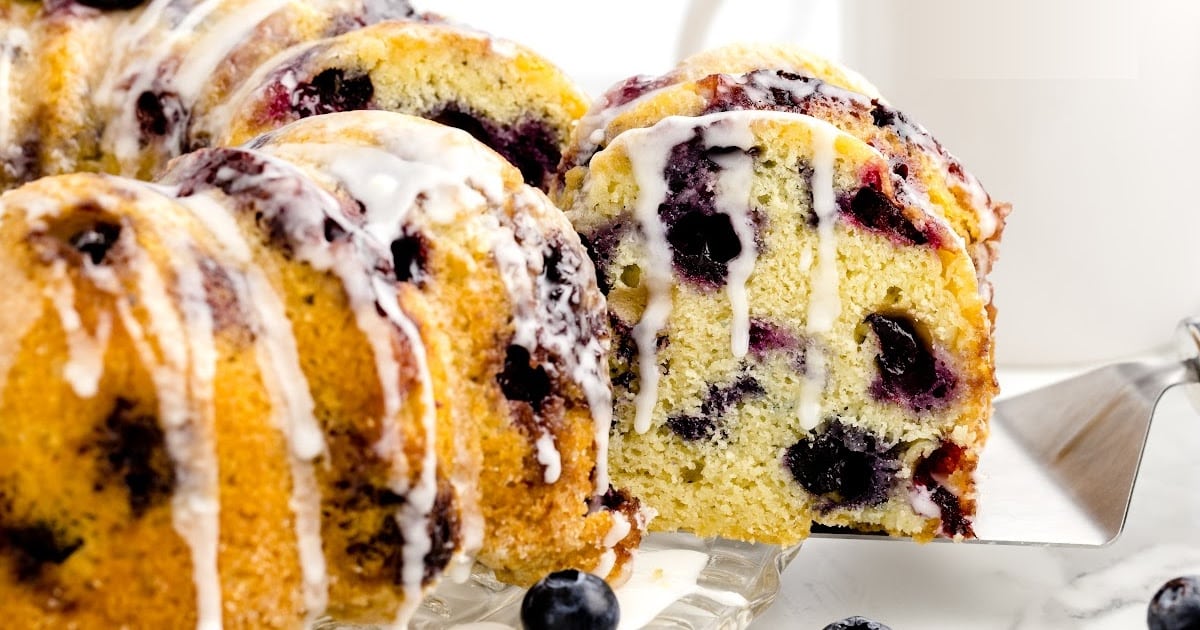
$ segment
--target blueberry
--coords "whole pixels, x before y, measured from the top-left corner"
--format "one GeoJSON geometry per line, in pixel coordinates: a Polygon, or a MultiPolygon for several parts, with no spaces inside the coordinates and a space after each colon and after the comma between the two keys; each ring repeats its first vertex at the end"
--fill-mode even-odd
{"type": "Polygon", "coordinates": [[[520,170],[526,183],[535,187],[545,188],[561,160],[558,134],[546,123],[538,119],[530,118],[514,124],[500,124],[487,118],[465,110],[453,104],[447,104],[438,111],[427,114],[426,117],[436,122],[463,130],[501,155],[520,170]]]}
{"type": "Polygon", "coordinates": [[[603,225],[590,233],[580,237],[583,245],[597,272],[597,283],[600,290],[603,294],[608,295],[614,285],[612,280],[621,272],[610,269],[618,246],[630,230],[631,226],[628,222],[618,221],[603,225]]]}
{"type": "Polygon", "coordinates": [[[751,352],[760,357],[772,351],[780,350],[785,351],[795,351],[801,347],[801,340],[781,325],[763,319],[751,318],[749,329],[749,347],[751,352]]]}
{"type": "Polygon", "coordinates": [[[674,265],[687,277],[711,286],[719,286],[724,283],[728,270],[728,264],[742,252],[742,246],[729,216],[723,213],[707,214],[701,211],[692,211],[684,214],[667,228],[667,239],[672,248],[674,265]]]}
{"type": "Polygon", "coordinates": [[[671,81],[670,77],[652,77],[644,75],[640,75],[629,78],[609,89],[605,96],[610,107],[614,107],[626,104],[652,91],[668,85],[671,81]]]}
{"type": "Polygon", "coordinates": [[[427,241],[423,235],[417,232],[406,232],[391,243],[390,249],[393,257],[395,278],[402,283],[421,279],[427,262],[429,245],[427,241]]]}
{"type": "Polygon", "coordinates": [[[896,124],[897,113],[896,111],[882,104],[876,99],[872,101],[872,109],[870,113],[874,124],[878,127],[887,127],[896,124]]]}
{"type": "Polygon", "coordinates": [[[146,0],[77,0],[79,4],[103,10],[125,10],[135,8],[143,4],[146,0]]]}
{"type": "Polygon", "coordinates": [[[548,374],[542,366],[533,366],[529,351],[522,346],[513,344],[507,347],[503,369],[496,378],[503,394],[509,400],[529,403],[536,409],[540,409],[543,402],[551,394],[551,384],[548,374]]]}
{"type": "Polygon", "coordinates": [[[928,243],[930,239],[905,216],[903,209],[899,204],[885,196],[881,191],[870,185],[859,188],[853,195],[843,195],[839,200],[840,213],[848,216],[864,228],[887,235],[891,239],[904,245],[919,245],[928,243]]]}
{"type": "Polygon", "coordinates": [[[1148,608],[1147,619],[1149,630],[1200,630],[1200,576],[1193,575],[1175,578],[1165,583],[1155,594],[1151,600],[1148,608]]]}
{"type": "Polygon", "coordinates": [[[153,137],[163,137],[169,135],[185,118],[185,109],[178,95],[172,92],[163,92],[145,91],[138,96],[135,106],[135,114],[144,138],[153,137]]]}
{"type": "MultiPolygon", "coordinates": [[[[326,217],[323,223],[323,236],[325,241],[330,243],[343,239],[347,233],[345,229],[335,220],[331,217],[326,217]]],[[[395,243],[393,243],[393,251],[395,247],[395,243]]]]}
{"type": "Polygon", "coordinates": [[[813,494],[821,495],[833,506],[847,506],[876,505],[886,500],[900,465],[890,448],[873,433],[835,419],[827,423],[823,431],[799,441],[787,449],[783,457],[784,463],[797,483],[813,494]]]}
{"type": "Polygon", "coordinates": [[[135,518],[144,514],[149,508],[167,501],[173,494],[176,482],[174,467],[166,450],[164,434],[156,416],[137,412],[133,402],[119,397],[103,426],[97,430],[96,442],[101,458],[101,485],[106,478],[120,478],[127,489],[130,510],[135,518]]]}
{"type": "Polygon", "coordinates": [[[957,496],[938,482],[938,478],[947,478],[967,465],[964,460],[966,454],[963,448],[951,442],[945,442],[932,453],[915,464],[913,478],[915,483],[928,489],[932,500],[939,508],[941,519],[941,533],[946,536],[953,537],[960,535],[973,538],[974,534],[970,519],[965,515],[962,502],[957,496]]]}
{"type": "Polygon", "coordinates": [[[738,110],[757,110],[780,111],[808,114],[812,109],[813,101],[822,95],[817,88],[824,83],[818,79],[776,70],[759,70],[741,76],[713,75],[701,81],[710,85],[713,93],[709,97],[704,113],[738,110]]]}
{"type": "Polygon", "coordinates": [[[725,414],[730,407],[747,397],[763,395],[765,391],[760,383],[751,375],[743,375],[732,382],[724,385],[710,384],[708,393],[702,403],[699,415],[676,415],[668,418],[666,424],[674,433],[686,440],[692,441],[712,438],[717,434],[725,414]]]}
{"type": "Polygon", "coordinates": [[[78,232],[69,239],[71,246],[89,258],[93,264],[99,265],[103,262],[111,248],[119,239],[121,227],[115,223],[103,222],[97,222],[88,229],[78,232]]]}
{"type": "Polygon", "coordinates": [[[15,556],[15,571],[19,581],[28,582],[39,578],[47,565],[60,565],[67,561],[84,543],[82,539],[70,535],[47,522],[36,522],[27,524],[8,524],[0,523],[0,552],[7,552],[15,556]]]}
{"type": "Polygon", "coordinates": [[[947,401],[957,388],[957,378],[943,362],[936,359],[930,346],[917,332],[915,323],[907,316],[872,313],[863,320],[871,327],[878,340],[879,350],[875,362],[879,372],[877,379],[871,384],[870,393],[877,399],[904,404],[916,411],[931,409],[947,401]]]}
{"type": "Polygon", "coordinates": [[[615,594],[605,581],[594,575],[572,569],[552,573],[541,580],[527,591],[521,606],[521,619],[524,630],[610,630],[617,627],[620,615],[618,602],[615,594]]]}
{"type": "Polygon", "coordinates": [[[744,150],[736,147],[709,146],[704,139],[702,128],[697,128],[694,138],[673,147],[663,175],[668,190],[665,201],[658,208],[659,217],[667,228],[667,240],[672,249],[674,270],[683,279],[701,288],[711,289],[722,286],[726,280],[729,262],[741,254],[743,245],[729,215],[715,208],[717,181],[721,168],[717,161],[721,155],[744,150]]]}
{"type": "Polygon", "coordinates": [[[666,422],[667,427],[674,433],[686,441],[697,441],[711,438],[717,434],[718,427],[716,422],[720,419],[699,415],[670,416],[666,422]]]}
{"type": "Polygon", "coordinates": [[[832,623],[827,625],[823,630],[891,630],[890,627],[882,623],[859,616],[852,616],[832,623]]]}
{"type": "Polygon", "coordinates": [[[306,117],[328,113],[366,109],[374,96],[374,88],[371,78],[367,74],[349,75],[345,70],[338,68],[330,68],[319,73],[309,82],[298,85],[291,97],[292,110],[301,117],[306,117]]]}

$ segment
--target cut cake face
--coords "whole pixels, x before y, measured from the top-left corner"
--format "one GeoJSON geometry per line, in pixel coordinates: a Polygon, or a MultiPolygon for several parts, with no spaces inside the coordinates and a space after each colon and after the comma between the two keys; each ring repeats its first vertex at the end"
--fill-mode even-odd
{"type": "Polygon", "coordinates": [[[887,159],[863,142],[823,121],[795,113],[735,111],[693,117],[671,116],[615,136],[568,184],[559,200],[588,245],[608,295],[615,339],[612,366],[617,414],[611,452],[613,477],[661,513],[653,527],[767,542],[794,543],[807,535],[813,523],[880,531],[918,538],[970,536],[974,501],[972,475],[995,393],[989,320],[972,261],[958,235],[891,169],[887,159]]]}

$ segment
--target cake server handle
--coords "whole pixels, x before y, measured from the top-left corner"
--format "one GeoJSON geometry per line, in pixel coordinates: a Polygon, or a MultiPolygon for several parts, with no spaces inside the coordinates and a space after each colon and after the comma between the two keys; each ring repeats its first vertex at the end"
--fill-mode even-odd
{"type": "MultiPolygon", "coordinates": [[[[1188,368],[1179,382],[1167,385],[1167,387],[1177,384],[1191,384],[1200,383],[1200,318],[1188,317],[1180,323],[1176,337],[1176,349],[1180,359],[1188,368]]],[[[1194,410],[1200,415],[1200,387],[1186,387],[1185,391],[1194,410]]]]}

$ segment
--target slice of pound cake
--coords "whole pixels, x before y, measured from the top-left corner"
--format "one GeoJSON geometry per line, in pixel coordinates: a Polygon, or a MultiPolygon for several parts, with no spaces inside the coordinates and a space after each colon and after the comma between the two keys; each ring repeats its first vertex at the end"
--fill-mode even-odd
{"type": "Polygon", "coordinates": [[[925,540],[937,536],[970,537],[975,502],[972,478],[996,390],[992,366],[990,323],[974,265],[963,241],[876,149],[826,122],[792,112],[734,111],[691,117],[674,116],[617,135],[569,180],[559,199],[587,243],[608,296],[615,339],[612,363],[616,410],[610,457],[613,478],[660,512],[652,527],[789,545],[805,537],[814,523],[881,531],[925,540]]]}

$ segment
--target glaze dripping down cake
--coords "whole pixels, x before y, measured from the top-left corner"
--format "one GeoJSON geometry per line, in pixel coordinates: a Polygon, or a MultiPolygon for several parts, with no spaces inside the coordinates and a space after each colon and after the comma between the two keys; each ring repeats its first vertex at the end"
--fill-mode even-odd
{"type": "Polygon", "coordinates": [[[1006,214],[926,131],[880,100],[821,80],[862,85],[809,56],[786,58],[788,69],[747,69],[747,63],[784,58],[777,49],[758,56],[736,48],[737,54],[706,53],[659,79],[636,79],[619,84],[585,116],[563,165],[554,196],[584,238],[607,293],[615,341],[612,368],[616,409],[612,448],[613,476],[660,513],[652,527],[787,544],[803,539],[814,524],[885,532],[920,539],[970,537],[975,503],[973,474],[996,390],[992,364],[991,297],[986,277],[1006,214]]]}
{"type": "Polygon", "coordinates": [[[4,314],[0,449],[0,614],[36,627],[294,627],[324,616],[363,623],[402,623],[446,570],[477,555],[505,579],[523,584],[568,565],[617,579],[626,569],[647,518],[631,496],[608,485],[605,451],[609,418],[605,313],[590,262],[567,220],[509,164],[462,131],[392,112],[348,112],[300,121],[255,142],[254,148],[208,149],[178,159],[155,185],[103,175],[79,174],[41,179],[0,197],[0,264],[10,285],[4,314]]]}

